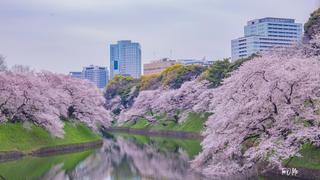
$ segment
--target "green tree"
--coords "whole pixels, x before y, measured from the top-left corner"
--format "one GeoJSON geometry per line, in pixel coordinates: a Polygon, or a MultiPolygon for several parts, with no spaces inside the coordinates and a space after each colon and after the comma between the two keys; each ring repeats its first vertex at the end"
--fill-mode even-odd
{"type": "Polygon", "coordinates": [[[208,68],[207,73],[207,80],[211,82],[211,87],[215,88],[216,87],[220,86],[223,79],[228,76],[230,64],[231,64],[228,58],[223,60],[217,61],[208,68]]]}
{"type": "Polygon", "coordinates": [[[305,33],[306,38],[310,39],[316,34],[320,31],[320,8],[316,10],[312,13],[311,14],[309,20],[305,23],[304,27],[305,33]]]}
{"type": "Polygon", "coordinates": [[[213,88],[215,88],[221,85],[223,80],[224,79],[228,77],[229,77],[230,73],[236,70],[244,63],[259,56],[258,54],[253,54],[247,58],[243,58],[233,62],[232,61],[231,63],[229,58],[226,58],[222,60],[215,61],[202,75],[202,77],[206,79],[211,83],[210,87],[213,88]]]}

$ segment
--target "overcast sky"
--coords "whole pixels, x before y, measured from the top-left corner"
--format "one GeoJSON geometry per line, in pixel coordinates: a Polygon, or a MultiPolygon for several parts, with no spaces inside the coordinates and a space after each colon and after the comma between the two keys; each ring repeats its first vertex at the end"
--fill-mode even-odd
{"type": "Polygon", "coordinates": [[[304,23],[308,18],[310,13],[320,5],[320,0],[0,0],[0,53],[7,57],[6,61],[9,66],[16,64],[26,65],[39,70],[43,69],[63,73],[71,71],[81,70],[83,66],[91,64],[109,66],[109,45],[123,39],[129,39],[140,43],[142,47],[142,63],[163,57],[170,57],[178,59],[185,58],[199,58],[216,59],[230,57],[230,40],[243,35],[243,27],[249,19],[267,17],[281,17],[294,18],[297,22],[304,23]]]}

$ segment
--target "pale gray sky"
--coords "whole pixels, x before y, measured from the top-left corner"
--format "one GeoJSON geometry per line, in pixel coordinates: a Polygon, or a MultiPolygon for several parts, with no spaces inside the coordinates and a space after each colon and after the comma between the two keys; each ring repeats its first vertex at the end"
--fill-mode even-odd
{"type": "Polygon", "coordinates": [[[205,56],[209,59],[218,59],[230,56],[230,40],[243,35],[243,27],[249,19],[267,17],[281,17],[294,18],[298,22],[304,23],[308,18],[310,13],[320,5],[320,0],[0,0],[0,53],[7,57],[8,65],[20,64],[29,66],[39,70],[43,69],[63,73],[71,71],[81,70],[83,66],[91,64],[109,66],[109,45],[123,39],[129,39],[140,43],[142,47],[142,63],[158,58],[170,56],[172,50],[172,58],[201,58],[205,56]]]}

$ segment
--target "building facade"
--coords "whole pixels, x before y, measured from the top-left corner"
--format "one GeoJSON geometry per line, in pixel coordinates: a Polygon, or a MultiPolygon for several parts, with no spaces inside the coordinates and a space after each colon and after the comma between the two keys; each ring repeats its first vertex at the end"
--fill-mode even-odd
{"type": "Polygon", "coordinates": [[[214,61],[203,59],[202,60],[196,59],[181,59],[177,60],[178,65],[179,64],[186,65],[195,65],[208,66],[212,64],[213,64],[214,61]]]}
{"type": "Polygon", "coordinates": [[[99,89],[103,90],[106,86],[108,84],[109,76],[109,72],[107,68],[108,67],[95,66],[91,65],[87,67],[83,67],[83,68],[82,72],[71,72],[68,74],[72,77],[76,78],[85,79],[90,81],[94,83],[99,89]]]}
{"type": "Polygon", "coordinates": [[[131,76],[134,78],[139,78],[141,75],[141,49],[140,44],[135,42],[131,42],[130,40],[121,40],[123,41],[119,41],[115,44],[110,45],[110,73],[111,79],[116,75],[131,76]]]}
{"type": "Polygon", "coordinates": [[[74,78],[76,78],[83,79],[82,72],[70,72],[69,75],[70,76],[74,78]]]}
{"type": "Polygon", "coordinates": [[[296,23],[294,19],[280,18],[275,18],[267,17],[265,18],[252,20],[247,22],[247,24],[244,28],[244,36],[237,39],[231,40],[231,59],[234,61],[238,59],[248,57],[254,53],[261,51],[270,50],[271,48],[282,47],[289,47],[301,40],[303,35],[302,27],[302,23],[296,23]]]}
{"type": "Polygon", "coordinates": [[[163,59],[158,60],[147,63],[143,65],[143,73],[144,75],[160,73],[167,68],[177,63],[175,60],[172,60],[167,58],[163,58],[163,59]]]}

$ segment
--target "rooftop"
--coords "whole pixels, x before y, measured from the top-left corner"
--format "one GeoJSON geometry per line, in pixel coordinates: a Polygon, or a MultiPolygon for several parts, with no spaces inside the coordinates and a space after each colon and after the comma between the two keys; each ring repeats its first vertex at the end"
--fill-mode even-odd
{"type": "Polygon", "coordinates": [[[270,22],[281,23],[295,23],[295,19],[287,18],[280,18],[270,17],[266,17],[264,18],[251,20],[247,22],[248,25],[256,23],[270,22]]]}

